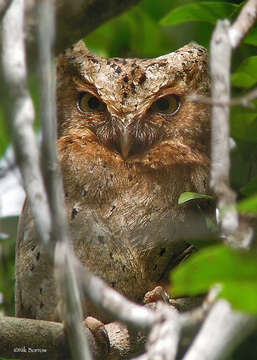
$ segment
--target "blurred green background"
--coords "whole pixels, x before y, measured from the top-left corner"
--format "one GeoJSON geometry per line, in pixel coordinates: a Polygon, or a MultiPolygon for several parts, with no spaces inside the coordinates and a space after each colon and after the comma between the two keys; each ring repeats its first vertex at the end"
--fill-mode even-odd
{"type": "MultiPolygon", "coordinates": [[[[119,17],[109,21],[85,38],[87,46],[93,51],[105,57],[138,57],[142,58],[159,56],[173,51],[191,41],[195,41],[208,48],[215,23],[218,18],[229,18],[232,22],[244,2],[240,1],[217,1],[153,0],[143,0],[138,5],[119,17]]],[[[236,145],[232,151],[231,183],[238,196],[239,200],[246,198],[255,199],[257,192],[257,151],[257,108],[249,109],[236,107],[231,109],[231,133],[236,145]]],[[[17,218],[8,219],[1,219],[0,226],[5,227],[5,232],[11,235],[7,238],[0,240],[0,311],[7,315],[14,315],[14,265],[15,233],[17,218]]],[[[256,26],[242,44],[233,54],[232,67],[232,90],[234,96],[241,96],[257,85],[257,58],[256,54],[257,38],[257,30],[256,26]]],[[[11,142],[11,137],[7,127],[2,107],[0,109],[0,158],[4,155],[8,146],[11,142]]],[[[38,113],[38,82],[36,74],[30,74],[29,81],[31,92],[38,113]]],[[[37,117],[35,128],[37,132],[41,124],[37,117]]],[[[257,214],[257,207],[255,203],[251,211],[257,214]]],[[[0,206],[1,204],[1,187],[0,189],[0,206]]],[[[252,102],[257,105],[257,101],[252,102]]]]}

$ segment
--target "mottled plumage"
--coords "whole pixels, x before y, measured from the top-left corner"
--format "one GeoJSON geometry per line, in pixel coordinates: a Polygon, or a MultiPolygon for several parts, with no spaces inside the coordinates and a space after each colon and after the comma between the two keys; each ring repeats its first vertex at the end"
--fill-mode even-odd
{"type": "MultiPolygon", "coordinates": [[[[67,218],[70,224],[73,245],[76,254],[82,263],[116,289],[134,301],[141,302],[146,292],[163,283],[179,255],[187,246],[184,239],[206,229],[204,223],[193,210],[192,203],[178,205],[179,194],[186,191],[208,193],[210,127],[209,122],[209,109],[207,105],[193,103],[187,100],[187,96],[193,94],[206,94],[209,89],[207,54],[203,47],[192,43],[170,54],[154,59],[105,59],[90,52],[81,41],[58,58],[57,98],[58,114],[58,147],[63,176],[67,209],[67,218]]],[[[48,262],[40,245],[27,204],[22,215],[17,246],[16,271],[16,303],[17,315],[50,320],[59,319],[56,310],[57,303],[52,264],[48,262]]],[[[105,316],[87,304],[87,313],[107,321],[105,316]]]]}

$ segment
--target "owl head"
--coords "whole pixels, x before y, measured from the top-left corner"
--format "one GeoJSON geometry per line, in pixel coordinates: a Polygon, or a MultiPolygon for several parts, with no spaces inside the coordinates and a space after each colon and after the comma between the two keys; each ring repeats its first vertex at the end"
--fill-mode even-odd
{"type": "Polygon", "coordinates": [[[92,137],[111,152],[115,152],[125,161],[150,152],[156,146],[165,145],[168,141],[186,146],[197,151],[208,153],[209,143],[209,109],[207,105],[194,103],[189,100],[189,95],[196,94],[207,94],[209,90],[208,59],[206,50],[198,44],[191,43],[172,53],[153,59],[140,59],[134,58],[128,59],[116,58],[106,59],[96,55],[87,49],[83,41],[80,41],[59,57],[57,71],[58,137],[68,136],[71,132],[89,130],[92,137]]]}

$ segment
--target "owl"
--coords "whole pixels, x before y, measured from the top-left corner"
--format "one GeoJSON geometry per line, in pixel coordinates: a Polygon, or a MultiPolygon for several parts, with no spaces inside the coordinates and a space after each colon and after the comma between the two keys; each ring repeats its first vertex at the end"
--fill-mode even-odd
{"type": "MultiPolygon", "coordinates": [[[[198,216],[191,202],[178,206],[178,197],[185,191],[209,193],[208,182],[209,175],[210,113],[208,105],[191,102],[189,96],[193,94],[206,95],[209,90],[209,84],[207,52],[202,46],[191,43],[174,52],[154,59],[120,58],[106,59],[96,55],[87,49],[84,42],[80,41],[58,57],[57,72],[58,148],[65,193],[67,220],[70,226],[71,240],[76,255],[82,264],[116,290],[133,301],[142,303],[145,294],[159,285],[165,286],[169,274],[188,247],[187,238],[205,232],[205,222],[198,216]]],[[[53,273],[53,266],[40,243],[28,203],[25,203],[19,226],[16,256],[16,314],[21,317],[58,321],[56,286],[53,273]]],[[[109,321],[108,317],[86,300],[83,314],[93,316],[105,322],[109,321]]]]}

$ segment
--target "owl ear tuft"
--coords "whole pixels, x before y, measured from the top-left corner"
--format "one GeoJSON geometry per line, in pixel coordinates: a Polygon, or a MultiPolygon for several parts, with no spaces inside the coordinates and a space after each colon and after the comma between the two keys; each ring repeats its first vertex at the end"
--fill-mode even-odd
{"type": "Polygon", "coordinates": [[[81,51],[85,52],[89,51],[87,47],[86,46],[85,42],[83,40],[79,40],[78,42],[71,46],[71,50],[76,52],[80,52],[81,51]]]}
{"type": "Polygon", "coordinates": [[[69,48],[65,50],[61,55],[60,53],[60,57],[64,56],[67,57],[71,57],[75,55],[78,56],[80,54],[84,54],[88,52],[90,52],[89,51],[85,44],[83,40],[79,40],[78,42],[74,44],[69,48]]]}
{"type": "MultiPolygon", "coordinates": [[[[59,82],[61,78],[65,75],[76,75],[80,76],[81,70],[88,61],[90,61],[94,63],[98,63],[100,57],[89,50],[86,46],[83,40],[80,40],[62,53],[58,56],[57,63],[57,77],[59,82]]],[[[58,87],[59,85],[61,83],[58,83],[58,87]]]]}

